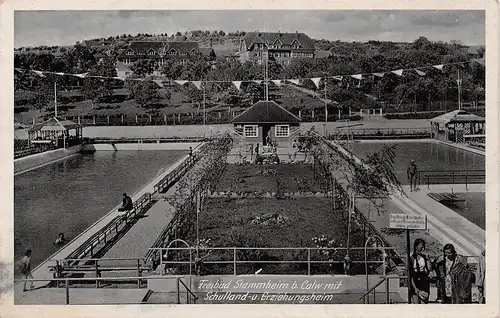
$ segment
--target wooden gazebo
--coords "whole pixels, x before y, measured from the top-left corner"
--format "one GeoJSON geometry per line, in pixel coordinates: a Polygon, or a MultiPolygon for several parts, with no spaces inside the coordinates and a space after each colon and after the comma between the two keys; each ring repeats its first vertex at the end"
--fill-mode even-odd
{"type": "Polygon", "coordinates": [[[28,130],[28,137],[30,144],[51,144],[59,148],[65,148],[80,144],[82,140],[82,133],[83,127],[80,125],[71,121],[57,117],[54,117],[44,122],[35,125],[28,130]]]}
{"type": "Polygon", "coordinates": [[[430,119],[432,136],[437,139],[444,141],[448,141],[460,143],[464,143],[471,139],[482,139],[484,143],[485,129],[485,118],[462,110],[455,110],[430,119]]]}

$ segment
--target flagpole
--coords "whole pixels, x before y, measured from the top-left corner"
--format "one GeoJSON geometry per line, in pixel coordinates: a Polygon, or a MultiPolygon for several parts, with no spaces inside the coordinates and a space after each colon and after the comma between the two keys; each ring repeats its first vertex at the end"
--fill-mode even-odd
{"type": "Polygon", "coordinates": [[[57,87],[57,82],[54,82],[54,97],[55,113],[55,117],[57,117],[57,90],[56,85],[57,87]]]}
{"type": "Polygon", "coordinates": [[[457,77],[458,93],[458,109],[461,110],[461,91],[462,79],[460,77],[460,71],[458,68],[457,73],[458,73],[457,77]]]}

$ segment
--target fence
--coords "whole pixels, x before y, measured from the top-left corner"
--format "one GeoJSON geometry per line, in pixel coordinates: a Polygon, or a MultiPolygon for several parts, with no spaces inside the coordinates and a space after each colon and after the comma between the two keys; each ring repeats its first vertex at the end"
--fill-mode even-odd
{"type": "Polygon", "coordinates": [[[465,184],[467,190],[469,184],[485,184],[485,170],[435,170],[433,171],[418,171],[418,185],[427,184],[429,190],[431,184],[465,184]]]}
{"type": "MultiPolygon", "coordinates": [[[[426,128],[352,128],[350,129],[339,129],[340,132],[344,132],[352,134],[353,138],[358,139],[379,139],[383,138],[398,139],[425,138],[431,138],[431,133],[430,129],[426,128]]],[[[337,139],[337,135],[330,134],[328,137],[329,140],[337,139]]],[[[341,135],[346,138],[347,138],[347,135],[341,135]]]]}
{"type": "Polygon", "coordinates": [[[96,138],[85,138],[86,143],[91,144],[111,144],[134,143],[181,143],[200,142],[204,142],[208,140],[207,138],[199,137],[193,137],[171,138],[113,138],[109,138],[100,137],[96,138]]]}
{"type": "MultiPolygon", "coordinates": [[[[183,266],[191,264],[189,255],[195,253],[199,255],[208,254],[198,258],[204,261],[194,261],[197,275],[235,275],[254,274],[255,268],[262,269],[266,275],[270,273],[284,275],[302,275],[325,274],[326,265],[331,267],[330,272],[341,268],[344,275],[343,269],[345,253],[339,253],[348,249],[344,247],[330,248],[322,247],[209,247],[197,249],[193,247],[165,248],[149,248],[153,255],[161,254],[159,267],[167,266],[176,267],[180,273],[185,274],[183,266]],[[169,260],[168,251],[176,252],[177,260],[169,260]],[[314,266],[323,265],[322,270],[315,273],[314,266]],[[276,266],[279,266],[280,273],[274,272],[276,266]],[[325,251],[333,251],[328,256],[325,251]]],[[[370,254],[365,262],[364,257],[365,247],[351,247],[349,249],[352,260],[350,264],[356,265],[364,271],[364,265],[379,266],[384,265],[384,261],[377,259],[378,255],[370,254]]],[[[384,247],[369,247],[365,250],[379,253],[384,247]]],[[[386,246],[385,251],[395,249],[386,246]]]]}
{"type": "MultiPolygon", "coordinates": [[[[196,301],[198,298],[185,284],[180,277],[158,276],[153,277],[110,277],[102,278],[98,277],[96,278],[53,278],[52,281],[59,283],[64,281],[65,295],[65,304],[67,305],[71,304],[71,294],[70,290],[71,288],[70,283],[73,282],[91,281],[104,282],[123,281],[138,280],[138,281],[146,279],[149,280],[176,280],[177,283],[176,286],[177,304],[181,304],[181,288],[184,288],[186,295],[186,304],[196,303],[196,301]]],[[[29,280],[24,279],[20,280],[14,280],[15,283],[34,282],[47,282],[47,279],[35,279],[29,280]]],[[[102,303],[102,299],[99,299],[99,301],[96,301],[97,304],[102,303]]],[[[73,287],[74,289],[78,289],[78,287],[73,287]]]]}

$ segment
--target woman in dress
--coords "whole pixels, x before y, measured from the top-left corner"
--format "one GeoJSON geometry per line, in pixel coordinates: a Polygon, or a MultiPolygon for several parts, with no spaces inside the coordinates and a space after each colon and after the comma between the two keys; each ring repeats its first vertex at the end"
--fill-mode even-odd
{"type": "Polygon", "coordinates": [[[413,304],[420,304],[422,303],[427,304],[429,300],[430,284],[429,274],[432,270],[432,265],[428,258],[424,253],[425,249],[425,241],[419,238],[414,241],[414,250],[410,260],[411,264],[410,271],[410,292],[413,304]]]}
{"type": "Polygon", "coordinates": [[[446,304],[457,303],[458,291],[456,277],[457,277],[456,272],[463,272],[464,267],[468,266],[465,258],[457,253],[454,246],[451,244],[446,244],[443,249],[443,255],[442,255],[436,259],[436,271],[438,275],[438,301],[446,304]]]}
{"type": "Polygon", "coordinates": [[[31,256],[32,252],[31,250],[27,250],[24,255],[20,262],[21,272],[25,280],[23,290],[23,292],[27,291],[26,286],[28,282],[29,279],[31,283],[30,285],[30,289],[34,289],[33,277],[31,271],[31,256]]]}

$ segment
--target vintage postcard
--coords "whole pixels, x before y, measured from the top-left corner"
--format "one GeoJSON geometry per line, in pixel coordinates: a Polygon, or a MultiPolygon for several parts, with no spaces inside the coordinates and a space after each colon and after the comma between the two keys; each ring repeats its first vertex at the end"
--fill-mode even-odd
{"type": "Polygon", "coordinates": [[[5,154],[2,175],[4,210],[1,224],[2,288],[0,313],[5,317],[42,315],[68,317],[89,316],[262,316],[305,317],[360,316],[485,317],[498,317],[498,2],[442,3],[441,5],[379,2],[370,6],[341,2],[308,3],[304,1],[211,2],[15,1],[0,3],[2,30],[2,144],[5,154]]]}

